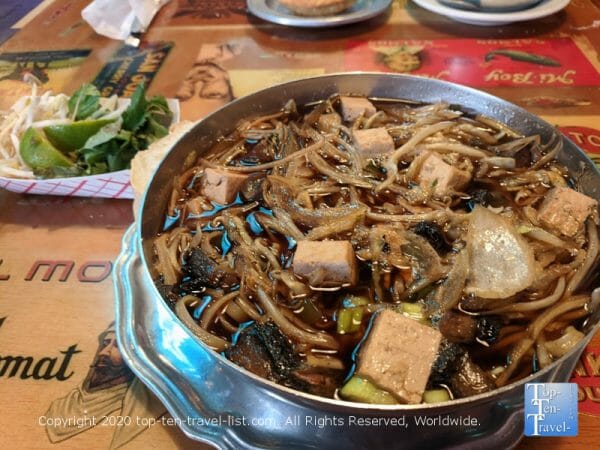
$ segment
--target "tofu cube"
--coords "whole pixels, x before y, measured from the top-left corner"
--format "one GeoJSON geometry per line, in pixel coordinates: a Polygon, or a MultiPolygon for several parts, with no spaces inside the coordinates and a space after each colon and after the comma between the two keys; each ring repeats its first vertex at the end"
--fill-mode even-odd
{"type": "Polygon", "coordinates": [[[460,170],[446,163],[440,156],[433,152],[428,152],[429,154],[423,160],[418,177],[418,181],[423,188],[429,188],[433,189],[434,194],[440,196],[446,195],[452,191],[460,191],[469,183],[471,176],[468,172],[460,170]]]}
{"type": "Polygon", "coordinates": [[[383,310],[376,318],[367,339],[360,350],[356,374],[368,379],[381,388],[395,395],[399,400],[409,404],[416,404],[421,402],[432,367],[435,360],[442,337],[441,333],[435,329],[404,316],[400,313],[390,310],[383,310]]]}
{"type": "Polygon", "coordinates": [[[367,158],[393,152],[395,148],[393,139],[384,127],[353,131],[353,139],[358,151],[362,156],[367,158]]]}
{"type": "Polygon", "coordinates": [[[364,117],[369,117],[374,114],[375,114],[376,110],[375,106],[367,99],[362,97],[358,97],[340,96],[342,117],[347,122],[353,122],[364,113],[364,117]]]}
{"type": "Polygon", "coordinates": [[[202,180],[202,192],[210,200],[219,204],[231,204],[235,199],[242,186],[248,177],[248,175],[232,171],[222,170],[210,168],[206,168],[202,180]]]}
{"type": "Polygon", "coordinates": [[[357,281],[357,264],[353,248],[350,241],[328,241],[298,241],[292,264],[293,273],[305,279],[317,278],[317,285],[314,287],[331,287],[343,285],[355,285],[357,281]]]}
{"type": "Polygon", "coordinates": [[[587,196],[572,189],[563,187],[556,187],[549,191],[546,195],[538,211],[538,220],[547,228],[557,231],[566,236],[573,237],[582,227],[585,221],[592,212],[599,206],[597,201],[587,196]]]}

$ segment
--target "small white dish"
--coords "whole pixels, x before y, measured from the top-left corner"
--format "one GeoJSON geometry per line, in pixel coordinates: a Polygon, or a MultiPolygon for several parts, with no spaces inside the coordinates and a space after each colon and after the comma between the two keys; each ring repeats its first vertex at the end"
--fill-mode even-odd
{"type": "Polygon", "coordinates": [[[296,15],[275,0],[248,0],[247,5],[249,12],[264,20],[283,25],[298,27],[313,28],[318,28],[339,26],[358,22],[370,19],[382,13],[389,8],[392,0],[358,0],[353,6],[338,14],[326,16],[309,17],[296,15]]]}
{"type": "Polygon", "coordinates": [[[419,6],[430,11],[447,17],[458,22],[482,26],[497,26],[517,22],[527,21],[537,19],[551,15],[563,9],[569,4],[570,0],[544,0],[532,7],[528,9],[512,12],[501,13],[497,12],[483,12],[469,11],[448,7],[443,5],[437,0],[412,0],[419,6]]]}

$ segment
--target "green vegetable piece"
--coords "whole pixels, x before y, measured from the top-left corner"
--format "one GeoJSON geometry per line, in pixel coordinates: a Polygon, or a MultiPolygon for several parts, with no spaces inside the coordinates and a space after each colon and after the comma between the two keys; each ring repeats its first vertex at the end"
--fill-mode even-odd
{"type": "Polygon", "coordinates": [[[123,129],[131,131],[135,131],[143,124],[146,119],[146,107],[148,102],[145,98],[145,89],[144,84],[140,84],[136,89],[133,95],[132,95],[130,104],[123,114],[123,129]]]}
{"type": "Polygon", "coordinates": [[[165,130],[165,134],[168,133],[168,129],[172,122],[173,118],[173,113],[169,108],[166,99],[162,96],[154,96],[148,101],[147,110],[150,119],[154,122],[156,127],[160,127],[165,130]]]}
{"type": "Polygon", "coordinates": [[[417,303],[411,303],[403,302],[401,306],[402,313],[406,316],[414,320],[421,322],[426,322],[426,318],[424,309],[422,305],[417,303]]]}
{"type": "Polygon", "coordinates": [[[146,100],[144,86],[140,85],[133,94],[130,104],[121,117],[114,122],[103,127],[86,141],[84,146],[77,150],[80,164],[84,169],[86,174],[94,174],[117,171],[129,168],[132,159],[138,151],[147,149],[150,144],[168,133],[168,127],[172,120],[172,113],[169,109],[166,101],[163,97],[157,96],[146,100]]]}
{"type": "Polygon", "coordinates": [[[342,303],[345,308],[355,307],[360,306],[365,306],[369,304],[369,300],[367,297],[361,296],[347,296],[349,297],[345,297],[342,303]]]}
{"type": "Polygon", "coordinates": [[[364,403],[375,404],[397,404],[399,403],[393,395],[386,391],[379,388],[368,380],[354,375],[339,391],[340,396],[347,400],[364,403]]]}
{"type": "Polygon", "coordinates": [[[99,130],[114,120],[99,119],[101,120],[87,120],[79,121],[64,125],[54,125],[48,126],[43,129],[48,139],[54,146],[62,151],[69,152],[82,148],[86,143],[88,139],[100,131],[99,130]]]}
{"type": "Polygon", "coordinates": [[[342,334],[355,333],[360,329],[364,312],[364,307],[351,307],[349,308],[343,308],[338,311],[337,318],[337,333],[342,334]]]}
{"type": "Polygon", "coordinates": [[[352,312],[351,324],[348,332],[353,333],[359,331],[362,323],[363,313],[364,315],[364,310],[361,306],[356,308],[351,308],[352,312]]]}
{"type": "Polygon", "coordinates": [[[337,334],[344,334],[348,333],[351,327],[352,321],[352,312],[351,308],[345,308],[339,310],[337,316],[337,334]]]}
{"type": "Polygon", "coordinates": [[[100,108],[100,92],[96,87],[90,84],[83,84],[71,97],[68,102],[69,116],[76,120],[82,120],[88,117],[100,108]]]}
{"type": "Polygon", "coordinates": [[[452,399],[446,389],[431,389],[433,390],[428,390],[424,392],[423,397],[423,403],[439,403],[449,401],[452,399]]]}
{"type": "Polygon", "coordinates": [[[64,154],[53,146],[46,138],[41,130],[29,127],[23,135],[20,142],[19,151],[24,162],[36,172],[54,168],[55,167],[71,167],[75,164],[64,154]]]}

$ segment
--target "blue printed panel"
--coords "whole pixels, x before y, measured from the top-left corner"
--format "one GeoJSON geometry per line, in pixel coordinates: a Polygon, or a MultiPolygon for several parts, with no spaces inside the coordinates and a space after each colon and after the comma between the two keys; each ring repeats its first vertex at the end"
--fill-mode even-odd
{"type": "Polygon", "coordinates": [[[578,419],[577,384],[573,383],[527,383],[524,394],[525,400],[525,428],[524,432],[525,436],[576,436],[578,432],[578,419]]]}

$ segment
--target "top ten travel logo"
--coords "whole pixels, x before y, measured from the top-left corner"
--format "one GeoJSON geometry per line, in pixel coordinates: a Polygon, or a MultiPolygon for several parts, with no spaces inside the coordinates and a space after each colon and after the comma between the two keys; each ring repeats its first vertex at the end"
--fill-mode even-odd
{"type": "Polygon", "coordinates": [[[524,432],[525,436],[576,436],[578,432],[577,387],[576,383],[527,383],[524,394],[525,400],[525,427],[524,432]]]}

